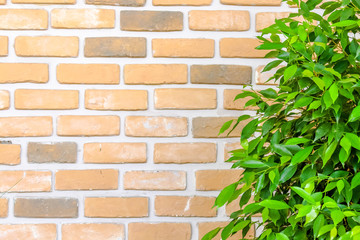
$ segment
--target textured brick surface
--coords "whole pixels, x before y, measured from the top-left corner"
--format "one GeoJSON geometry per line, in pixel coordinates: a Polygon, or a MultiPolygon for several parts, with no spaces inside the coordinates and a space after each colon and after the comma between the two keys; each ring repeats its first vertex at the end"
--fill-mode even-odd
{"type": "Polygon", "coordinates": [[[153,56],[156,57],[181,58],[210,58],[214,57],[214,48],[215,42],[211,39],[152,39],[152,48],[153,56]]]}
{"type": "Polygon", "coordinates": [[[260,45],[260,41],[258,39],[254,38],[224,38],[220,40],[220,54],[222,57],[231,58],[262,58],[270,51],[264,50],[259,50],[255,49],[256,47],[260,45]]]}
{"type": "Polygon", "coordinates": [[[21,160],[21,145],[17,144],[0,144],[0,156],[2,156],[0,159],[0,164],[13,165],[15,165],[20,164],[21,160]]]}
{"type": "MultiPolygon", "coordinates": [[[[225,122],[232,120],[234,120],[234,121],[231,127],[231,129],[233,125],[237,118],[235,116],[234,118],[230,117],[196,117],[198,118],[194,118],[192,123],[193,127],[192,129],[193,137],[198,138],[208,138],[227,137],[227,133],[226,132],[220,135],[219,136],[219,131],[225,122]]],[[[229,136],[230,137],[239,137],[240,135],[241,129],[244,125],[244,121],[242,122],[241,122],[229,136]]]]}
{"type": "Polygon", "coordinates": [[[35,240],[56,240],[57,238],[56,224],[23,224],[7,225],[3,224],[1,225],[0,226],[0,232],[2,233],[0,236],[0,240],[18,239],[35,240]]]}
{"type": "MultiPolygon", "coordinates": [[[[0,83],[22,83],[26,82],[39,83],[44,83],[48,82],[49,78],[49,72],[47,64],[27,63],[0,63],[0,83]]],[[[1,37],[0,40],[1,43],[1,37]]]]}
{"type": "Polygon", "coordinates": [[[6,218],[8,215],[8,199],[2,198],[0,200],[0,218],[6,218]]]}
{"type": "Polygon", "coordinates": [[[200,191],[212,191],[221,190],[227,186],[239,180],[241,175],[243,171],[241,170],[198,170],[200,171],[196,171],[195,175],[196,179],[196,189],[200,191]]]}
{"type": "Polygon", "coordinates": [[[76,0],[11,0],[12,3],[23,4],[75,4],[76,2],[76,0]]]}
{"type": "Polygon", "coordinates": [[[256,14],[256,31],[259,31],[275,23],[275,20],[278,19],[285,18],[289,16],[289,12],[262,12],[256,14]]]}
{"type": "Polygon", "coordinates": [[[250,100],[254,98],[250,97],[247,97],[238,99],[234,101],[235,97],[243,92],[242,90],[234,89],[225,89],[223,93],[224,97],[223,106],[224,104],[224,109],[233,110],[256,110],[259,108],[256,106],[249,106],[245,107],[245,104],[250,100]]]}
{"type": "Polygon", "coordinates": [[[0,137],[37,137],[50,136],[52,133],[52,117],[0,117],[0,137]]]}
{"type": "Polygon", "coordinates": [[[187,223],[130,223],[128,228],[129,230],[129,240],[140,240],[144,239],[151,240],[191,240],[191,225],[187,223]]]}
{"type": "Polygon", "coordinates": [[[29,142],[27,149],[27,156],[28,162],[33,163],[75,163],[77,160],[77,144],[74,142],[57,142],[49,143],[33,142],[29,142]]]}
{"type": "Polygon", "coordinates": [[[48,13],[46,10],[28,9],[0,9],[0,29],[9,30],[43,30],[48,28],[48,13]]]}
{"type": "Polygon", "coordinates": [[[9,91],[5,90],[0,90],[0,110],[4,110],[9,109],[10,105],[10,95],[9,91]]]}
{"type": "Polygon", "coordinates": [[[134,190],[185,190],[186,186],[186,173],[182,171],[158,171],[154,172],[144,171],[131,171],[125,173],[124,178],[124,188],[134,190]]]}
{"type": "Polygon", "coordinates": [[[221,3],[224,4],[236,5],[253,6],[280,6],[282,1],[280,0],[221,0],[221,3]]]}
{"type": "Polygon", "coordinates": [[[142,6],[145,4],[146,0],[86,0],[86,4],[105,5],[123,6],[137,7],[142,6]]]}
{"type": "Polygon", "coordinates": [[[3,192],[7,191],[14,192],[47,192],[51,191],[51,185],[52,179],[51,181],[52,173],[49,171],[0,171],[0,191],[3,192]]]}
{"type": "Polygon", "coordinates": [[[0,36],[0,57],[7,56],[8,54],[8,37],[6,36],[0,36]]]}
{"type": "Polygon", "coordinates": [[[178,5],[193,6],[206,6],[211,4],[212,2],[212,0],[152,0],[153,4],[153,5],[160,6],[174,6],[178,5]]]}
{"type": "Polygon", "coordinates": [[[120,224],[105,223],[99,224],[93,224],[89,223],[87,224],[63,224],[61,229],[62,235],[62,240],[98,240],[100,239],[105,240],[109,240],[124,239],[124,225],[120,224]]]}

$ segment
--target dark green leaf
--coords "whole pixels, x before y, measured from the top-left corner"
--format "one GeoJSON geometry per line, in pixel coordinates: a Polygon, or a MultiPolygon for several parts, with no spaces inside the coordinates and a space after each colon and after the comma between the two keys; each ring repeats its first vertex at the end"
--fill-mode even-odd
{"type": "Polygon", "coordinates": [[[283,61],[284,60],[276,60],[274,61],[273,61],[267,64],[264,68],[262,72],[266,72],[271,70],[272,69],[280,65],[283,61]]]}
{"type": "Polygon", "coordinates": [[[312,151],[314,146],[310,146],[296,153],[293,157],[290,164],[295,165],[302,162],[307,159],[309,155],[310,155],[312,151]]]}

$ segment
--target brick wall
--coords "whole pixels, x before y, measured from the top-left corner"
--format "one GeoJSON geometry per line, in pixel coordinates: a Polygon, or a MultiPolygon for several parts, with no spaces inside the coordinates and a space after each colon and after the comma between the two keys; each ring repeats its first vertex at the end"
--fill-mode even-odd
{"type": "MultiPolygon", "coordinates": [[[[277,18],[295,10],[276,0],[45,0],[0,0],[0,138],[0,192],[10,191],[0,199],[0,240],[68,240],[72,239],[101,240],[127,239],[132,240],[197,240],[213,228],[224,225],[230,213],[239,208],[236,203],[219,210],[211,208],[219,190],[236,180],[242,170],[230,170],[230,164],[224,162],[229,151],[238,147],[241,125],[227,139],[225,135],[218,136],[218,131],[224,122],[244,114],[254,113],[254,108],[244,108],[244,102],[232,102],[233,98],[240,92],[243,84],[252,84],[258,89],[262,89],[269,74],[261,74],[260,70],[267,61],[263,57],[265,53],[253,49],[258,43],[255,37],[260,29],[269,25],[277,18]]],[[[254,235],[253,229],[249,237],[254,235]]]]}

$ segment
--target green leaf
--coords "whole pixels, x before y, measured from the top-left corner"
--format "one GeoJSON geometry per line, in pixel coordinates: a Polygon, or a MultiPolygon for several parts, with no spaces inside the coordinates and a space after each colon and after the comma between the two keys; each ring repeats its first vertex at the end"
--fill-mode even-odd
{"type": "Polygon", "coordinates": [[[224,205],[231,197],[234,193],[238,185],[238,183],[234,183],[226,187],[222,190],[218,196],[215,201],[215,206],[220,207],[224,205]]]}
{"type": "Polygon", "coordinates": [[[247,204],[249,201],[251,197],[252,189],[247,189],[249,190],[245,191],[241,197],[240,202],[239,201],[240,207],[241,207],[247,204]]]}
{"type": "Polygon", "coordinates": [[[255,132],[258,125],[258,121],[259,120],[255,119],[251,121],[243,128],[241,135],[241,141],[244,141],[242,140],[247,139],[251,137],[255,132]]]}
{"type": "Polygon", "coordinates": [[[335,225],[336,225],[341,222],[344,218],[344,215],[342,211],[337,209],[333,209],[332,211],[331,209],[331,217],[335,225]]]}
{"type": "Polygon", "coordinates": [[[306,160],[313,150],[313,147],[315,146],[310,146],[303,149],[295,154],[292,159],[291,162],[292,165],[295,165],[304,161],[305,160],[306,160]]]}
{"type": "Polygon", "coordinates": [[[267,64],[262,71],[262,72],[266,72],[269,71],[274,68],[280,65],[283,61],[284,60],[276,60],[274,61],[273,61],[267,64]]]}
{"type": "Polygon", "coordinates": [[[234,233],[239,231],[243,229],[247,226],[248,226],[251,221],[249,220],[244,220],[246,221],[242,221],[236,224],[233,228],[231,232],[234,233]]]}
{"type": "Polygon", "coordinates": [[[262,162],[257,160],[248,160],[244,161],[240,161],[239,165],[240,167],[249,168],[260,168],[269,167],[269,166],[262,162]]]}
{"type": "Polygon", "coordinates": [[[280,176],[280,178],[279,183],[283,183],[287,181],[294,175],[297,170],[297,165],[293,166],[289,165],[291,166],[286,167],[282,172],[280,176]]]}
{"type": "Polygon", "coordinates": [[[285,146],[285,145],[278,144],[274,144],[270,147],[272,147],[274,151],[275,152],[280,155],[283,156],[293,156],[293,155],[285,146]]]}
{"type": "Polygon", "coordinates": [[[336,84],[332,84],[329,90],[331,98],[332,98],[333,102],[334,104],[337,99],[339,94],[339,92],[338,88],[336,84]]]}
{"type": "Polygon", "coordinates": [[[257,204],[263,207],[266,207],[270,209],[280,210],[284,209],[288,209],[291,207],[284,202],[276,200],[272,200],[266,199],[268,200],[264,200],[261,202],[257,204]]]}
{"type": "Polygon", "coordinates": [[[325,221],[325,218],[323,214],[320,214],[316,219],[314,222],[313,228],[314,238],[315,240],[316,236],[318,236],[320,228],[324,225],[325,221]]]}
{"type": "Polygon", "coordinates": [[[335,141],[333,141],[327,149],[326,148],[325,154],[323,158],[323,166],[325,166],[328,161],[331,157],[335,151],[337,146],[337,142],[335,141]]]}
{"type": "Polygon", "coordinates": [[[225,122],[221,128],[219,132],[218,136],[223,133],[228,129],[229,129],[234,120],[230,120],[230,121],[225,122]]]}
{"type": "Polygon", "coordinates": [[[268,50],[277,49],[281,49],[285,47],[285,45],[281,43],[264,43],[262,44],[257,47],[256,48],[256,49],[261,50],[268,50]]]}
{"type": "Polygon", "coordinates": [[[311,97],[303,97],[301,98],[295,102],[294,107],[295,108],[301,108],[309,105],[313,100],[313,98],[311,97]]]}
{"type": "Polygon", "coordinates": [[[287,81],[294,76],[297,71],[298,67],[295,65],[293,65],[287,68],[286,69],[284,73],[284,78],[285,82],[287,81]]]}
{"type": "Polygon", "coordinates": [[[207,234],[203,236],[201,240],[210,240],[214,238],[219,232],[222,228],[219,227],[215,229],[207,233],[207,234]]]}
{"type": "Polygon", "coordinates": [[[278,112],[282,109],[284,105],[282,104],[274,104],[270,106],[266,109],[264,116],[265,117],[271,116],[278,112]]]}
{"type": "Polygon", "coordinates": [[[261,90],[259,93],[263,95],[263,96],[267,98],[274,99],[278,97],[278,96],[277,92],[273,89],[271,88],[267,88],[269,89],[261,90]]]}
{"type": "Polygon", "coordinates": [[[320,228],[318,236],[319,237],[326,233],[330,231],[334,228],[334,225],[332,224],[328,224],[330,225],[325,225],[320,228]]]}
{"type": "Polygon", "coordinates": [[[315,201],[313,197],[307,192],[303,189],[298,187],[293,186],[295,187],[291,187],[292,190],[298,194],[298,195],[311,204],[315,204],[315,201]]]}
{"type": "Polygon", "coordinates": [[[360,106],[358,106],[354,108],[349,117],[349,121],[348,119],[349,122],[354,122],[360,119],[360,106]]]}
{"type": "Polygon", "coordinates": [[[292,138],[288,140],[287,141],[285,144],[286,145],[295,145],[309,142],[312,140],[305,138],[292,138]]]}
{"type": "Polygon", "coordinates": [[[314,82],[319,88],[319,89],[324,90],[325,88],[325,84],[324,80],[323,80],[318,77],[313,77],[312,79],[314,82]]]}
{"type": "Polygon", "coordinates": [[[279,240],[289,240],[289,239],[285,234],[281,233],[277,233],[276,235],[276,239],[279,240]]]}
{"type": "Polygon", "coordinates": [[[340,144],[344,149],[348,154],[351,148],[351,142],[348,138],[344,137],[343,137],[340,142],[340,144]]]}
{"type": "Polygon", "coordinates": [[[357,21],[351,20],[344,20],[346,21],[341,21],[332,25],[332,26],[339,27],[348,27],[346,26],[356,25],[357,23],[357,21]]]}
{"type": "Polygon", "coordinates": [[[323,137],[329,133],[331,129],[331,124],[329,123],[324,123],[319,126],[315,132],[315,137],[314,142],[323,137]]]}
{"type": "Polygon", "coordinates": [[[352,133],[346,133],[345,136],[351,143],[352,147],[356,148],[356,149],[360,150],[360,140],[358,136],[352,133]]]}
{"type": "Polygon", "coordinates": [[[352,178],[351,183],[351,189],[353,189],[360,185],[360,172],[358,173],[352,178]]]}

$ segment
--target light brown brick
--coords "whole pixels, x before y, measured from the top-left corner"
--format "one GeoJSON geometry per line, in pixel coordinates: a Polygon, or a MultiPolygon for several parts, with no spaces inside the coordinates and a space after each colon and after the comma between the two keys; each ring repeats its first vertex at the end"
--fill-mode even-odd
{"type": "Polygon", "coordinates": [[[128,110],[126,111],[133,110],[146,110],[148,107],[148,97],[147,90],[85,90],[85,108],[93,110],[128,110]]]}
{"type": "Polygon", "coordinates": [[[233,170],[200,170],[196,171],[195,175],[196,179],[196,190],[201,191],[214,191],[221,190],[227,186],[239,180],[243,170],[235,170],[231,169],[233,170]]]}
{"type": "Polygon", "coordinates": [[[153,5],[158,6],[168,6],[181,5],[198,6],[206,6],[211,4],[212,2],[212,0],[153,0],[153,5]]]}
{"type": "Polygon", "coordinates": [[[85,57],[134,57],[132,58],[146,57],[146,38],[140,37],[96,37],[92,38],[85,38],[85,57]]]}
{"type": "Polygon", "coordinates": [[[157,84],[183,84],[187,83],[187,64],[131,64],[129,65],[125,65],[124,70],[124,78],[125,84],[144,84],[148,85],[157,84]]]}
{"type": "Polygon", "coordinates": [[[146,0],[86,0],[86,4],[104,5],[124,6],[135,7],[143,6],[145,4],[146,0]]]}
{"type": "Polygon", "coordinates": [[[84,153],[83,157],[85,163],[97,163],[101,164],[112,163],[145,163],[147,159],[146,152],[147,148],[146,143],[85,143],[84,146],[84,153]]]}
{"type": "Polygon", "coordinates": [[[129,240],[171,240],[191,240],[191,225],[188,223],[143,223],[137,222],[139,223],[129,223],[128,230],[129,240]]]}
{"type": "Polygon", "coordinates": [[[60,136],[101,136],[120,135],[120,118],[117,116],[85,116],[65,115],[63,116],[59,116],[57,120],[57,134],[60,136]]]}
{"type": "Polygon", "coordinates": [[[0,225],[0,232],[3,234],[0,234],[0,240],[20,239],[33,240],[55,240],[57,239],[57,235],[56,224],[9,224],[7,225],[4,224],[0,225]]]}
{"type": "Polygon", "coordinates": [[[51,12],[51,26],[54,28],[80,29],[89,29],[110,28],[114,28],[115,24],[115,10],[107,9],[68,9],[62,8],[64,9],[53,9],[51,12]]]}
{"type": "Polygon", "coordinates": [[[278,19],[285,18],[289,16],[289,12],[261,12],[256,14],[256,31],[258,31],[258,32],[265,28],[270,26],[270,25],[274,24],[276,19],[278,19]]]}
{"type": "Polygon", "coordinates": [[[129,190],[186,190],[186,172],[182,171],[129,171],[124,174],[124,189],[129,190]]]}
{"type": "Polygon", "coordinates": [[[6,0],[0,0],[0,5],[5,5],[6,4],[6,0]]]}
{"type": "Polygon", "coordinates": [[[223,4],[236,5],[253,6],[280,6],[282,1],[280,0],[221,0],[222,5],[223,4]]]}
{"type": "Polygon", "coordinates": [[[220,53],[221,57],[230,58],[262,58],[270,51],[266,50],[256,50],[255,48],[261,44],[261,43],[258,39],[252,38],[224,38],[220,40],[220,53]]]}
{"type": "Polygon", "coordinates": [[[85,198],[85,217],[91,217],[114,218],[120,218],[143,217],[148,217],[148,198],[142,197],[129,197],[125,198],[117,197],[104,197],[102,198],[85,198]]]}
{"type": "Polygon", "coordinates": [[[9,30],[44,30],[48,28],[48,14],[46,10],[36,9],[0,9],[0,29],[9,30]]]}
{"type": "Polygon", "coordinates": [[[76,163],[77,159],[77,144],[74,142],[57,142],[47,143],[29,142],[27,148],[27,158],[29,163],[76,163]]]}
{"type": "Polygon", "coordinates": [[[59,83],[66,84],[119,84],[120,80],[120,66],[116,64],[59,64],[57,67],[57,79],[59,83]]]}
{"type": "Polygon", "coordinates": [[[210,58],[214,57],[214,48],[215,42],[211,39],[152,39],[152,51],[154,57],[160,57],[181,58],[210,58]]]}
{"type": "Polygon", "coordinates": [[[215,89],[199,89],[181,88],[183,89],[177,88],[171,89],[155,89],[155,108],[158,109],[215,109],[217,105],[217,94],[215,89]]]}
{"type": "Polygon", "coordinates": [[[223,103],[224,109],[231,110],[256,110],[259,108],[256,106],[251,106],[245,107],[245,105],[249,100],[253,99],[252,97],[248,97],[237,99],[235,102],[234,100],[237,95],[242,93],[243,91],[244,90],[232,89],[225,89],[224,92],[224,101],[223,103]]]}
{"type": "MultiPolygon", "coordinates": [[[[218,135],[219,131],[225,122],[232,120],[234,120],[233,124],[231,125],[230,129],[232,129],[232,127],[235,123],[237,119],[237,117],[196,117],[198,118],[193,118],[192,127],[193,125],[192,133],[193,131],[193,137],[198,138],[208,138],[227,137],[227,132],[223,133],[224,134],[218,135]]],[[[238,125],[235,129],[228,137],[240,137],[240,135],[242,128],[246,125],[245,120],[238,125]]]]}
{"type": "Polygon", "coordinates": [[[52,136],[52,117],[43,117],[0,117],[0,137],[35,137],[52,136]]]}
{"type": "MultiPolygon", "coordinates": [[[[201,239],[205,234],[218,227],[225,227],[230,222],[199,222],[198,225],[199,236],[199,240],[201,240],[201,239]]],[[[252,226],[249,231],[245,237],[245,239],[254,239],[255,232],[255,228],[256,227],[252,226]]],[[[243,239],[243,236],[241,231],[240,231],[228,238],[230,240],[234,240],[243,239]]],[[[220,233],[214,238],[212,239],[216,240],[221,240],[221,238],[220,233]]]]}
{"type": "Polygon", "coordinates": [[[214,203],[215,199],[214,197],[190,196],[192,197],[186,196],[156,196],[155,201],[155,214],[158,216],[162,216],[185,217],[215,217],[217,214],[217,210],[212,207],[214,203]]]}
{"type": "Polygon", "coordinates": [[[248,11],[224,10],[213,11],[205,10],[193,10],[189,12],[189,27],[191,30],[206,31],[245,31],[249,30],[250,26],[250,15],[248,11]]]}
{"type": "Polygon", "coordinates": [[[2,198],[0,198],[0,218],[6,218],[8,215],[8,199],[2,198]]]}
{"type": "Polygon", "coordinates": [[[187,118],[179,117],[158,117],[136,116],[127,116],[126,119],[125,128],[125,132],[127,136],[141,137],[175,137],[186,136],[188,132],[187,127],[187,118]]]}
{"type": "Polygon", "coordinates": [[[268,81],[276,72],[280,67],[284,67],[282,66],[280,66],[271,70],[267,72],[262,72],[265,66],[264,65],[257,67],[255,74],[256,84],[261,85],[278,85],[275,81],[274,79],[268,81]]]}
{"type": "Polygon", "coordinates": [[[16,55],[23,57],[77,57],[79,49],[79,37],[51,36],[38,36],[34,37],[26,36],[19,36],[15,38],[15,49],[16,55]]]}
{"type": "Polygon", "coordinates": [[[27,82],[36,83],[46,83],[49,79],[49,75],[48,64],[26,63],[0,63],[0,83],[23,83],[27,82]]]}
{"type": "Polygon", "coordinates": [[[75,4],[76,2],[76,0],[10,0],[13,2],[11,3],[20,4],[75,4]]]}
{"type": "Polygon", "coordinates": [[[52,175],[50,171],[0,171],[0,192],[7,192],[5,191],[14,192],[47,192],[51,191],[51,177],[52,175]]]}
{"type": "Polygon", "coordinates": [[[10,105],[10,95],[9,91],[5,90],[0,90],[0,110],[4,110],[9,109],[10,105]]]}
{"type": "Polygon", "coordinates": [[[6,36],[0,36],[0,57],[7,56],[8,54],[8,37],[6,36]]]}
{"type": "Polygon", "coordinates": [[[35,89],[17,89],[15,92],[15,109],[25,109],[32,110],[37,109],[50,110],[73,109],[77,109],[79,104],[79,94],[77,90],[57,90],[35,89]]]}
{"type": "Polygon", "coordinates": [[[118,240],[124,239],[124,225],[120,224],[104,223],[99,224],[97,223],[86,223],[82,224],[63,224],[61,229],[62,233],[62,240],[113,240],[120,239],[118,240]]]}
{"type": "Polygon", "coordinates": [[[224,161],[228,160],[232,155],[230,152],[231,151],[238,149],[242,148],[241,147],[240,142],[227,142],[229,143],[225,143],[224,148],[224,161]]]}
{"type": "Polygon", "coordinates": [[[102,169],[98,170],[96,169],[94,170],[58,170],[55,175],[55,189],[58,190],[111,190],[118,189],[118,174],[119,176],[118,170],[112,169],[102,169]]]}
{"type": "Polygon", "coordinates": [[[216,143],[156,143],[154,147],[154,163],[174,163],[178,164],[193,163],[212,163],[216,162],[216,143]]]}
{"type": "Polygon", "coordinates": [[[1,156],[0,160],[0,164],[11,165],[17,165],[21,163],[21,145],[17,144],[0,144],[0,156],[1,156]]]}

